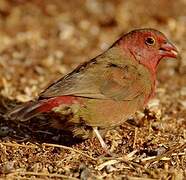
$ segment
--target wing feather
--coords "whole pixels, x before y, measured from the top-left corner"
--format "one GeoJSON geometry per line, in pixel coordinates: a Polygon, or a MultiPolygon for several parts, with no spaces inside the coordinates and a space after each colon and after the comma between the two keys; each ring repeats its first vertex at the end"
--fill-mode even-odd
{"type": "Polygon", "coordinates": [[[129,65],[119,66],[115,64],[111,64],[109,63],[105,65],[105,63],[99,63],[93,60],[83,66],[81,65],[71,73],[65,76],[61,79],[47,88],[45,91],[40,94],[40,99],[61,96],[69,95],[90,98],[103,99],[126,100],[131,100],[141,94],[144,90],[144,84],[137,69],[134,65],[129,65]]]}

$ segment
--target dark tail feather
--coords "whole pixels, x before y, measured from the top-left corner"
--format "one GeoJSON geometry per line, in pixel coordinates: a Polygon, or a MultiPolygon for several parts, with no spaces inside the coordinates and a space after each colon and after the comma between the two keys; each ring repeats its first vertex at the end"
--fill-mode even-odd
{"type": "Polygon", "coordinates": [[[26,121],[32,118],[40,113],[42,113],[37,109],[40,108],[43,104],[43,102],[41,101],[29,101],[31,102],[24,103],[24,104],[17,107],[12,110],[5,115],[8,119],[24,121],[26,121]]]}
{"type": "Polygon", "coordinates": [[[58,97],[54,97],[54,98],[40,100],[32,101],[25,103],[24,104],[17,107],[11,111],[6,114],[5,117],[6,118],[15,120],[18,119],[22,121],[25,121],[30,119],[39,114],[44,112],[48,112],[52,110],[55,107],[57,107],[62,104],[72,104],[77,101],[77,98],[72,96],[62,96],[58,97]]]}

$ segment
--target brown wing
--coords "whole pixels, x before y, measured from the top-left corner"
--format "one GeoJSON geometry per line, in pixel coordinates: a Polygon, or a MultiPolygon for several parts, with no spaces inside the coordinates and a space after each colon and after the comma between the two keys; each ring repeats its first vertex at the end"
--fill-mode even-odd
{"type": "Polygon", "coordinates": [[[100,83],[101,85],[102,78],[98,78],[100,73],[96,73],[100,70],[100,66],[93,58],[93,60],[83,64],[79,66],[73,71],[49,86],[49,87],[39,95],[40,99],[53,97],[60,96],[69,95],[86,97],[99,98],[103,98],[104,96],[100,94],[99,87],[100,83]]]}
{"type": "Polygon", "coordinates": [[[80,66],[71,73],[61,79],[47,88],[45,91],[40,94],[40,99],[60,96],[69,95],[82,97],[102,99],[128,100],[132,99],[144,92],[144,83],[141,78],[135,66],[130,65],[126,65],[122,67],[114,64],[99,63],[95,60],[93,60],[80,66]]]}
{"type": "Polygon", "coordinates": [[[127,65],[123,67],[114,66],[116,67],[110,67],[106,73],[105,79],[100,89],[101,94],[104,94],[104,96],[117,100],[131,100],[136,97],[143,93],[145,89],[145,85],[142,78],[138,72],[137,71],[136,67],[131,65],[129,66],[127,65]]]}

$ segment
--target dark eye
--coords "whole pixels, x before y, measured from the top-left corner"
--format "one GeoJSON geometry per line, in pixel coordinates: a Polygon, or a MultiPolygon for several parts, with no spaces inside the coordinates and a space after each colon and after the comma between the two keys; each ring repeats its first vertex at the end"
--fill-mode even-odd
{"type": "Polygon", "coordinates": [[[154,45],[155,43],[155,42],[154,38],[150,37],[148,37],[145,41],[146,44],[149,45],[154,45]]]}

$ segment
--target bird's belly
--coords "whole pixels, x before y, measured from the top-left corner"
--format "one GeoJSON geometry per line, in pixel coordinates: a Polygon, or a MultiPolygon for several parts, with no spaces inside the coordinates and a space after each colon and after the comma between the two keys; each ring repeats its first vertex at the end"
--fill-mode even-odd
{"type": "Polygon", "coordinates": [[[122,124],[125,121],[138,110],[143,107],[143,102],[141,97],[137,97],[131,101],[124,101],[104,100],[100,100],[90,99],[86,100],[85,105],[84,107],[80,108],[80,110],[78,113],[79,115],[86,125],[91,126],[103,127],[104,128],[110,127],[122,124]]]}

